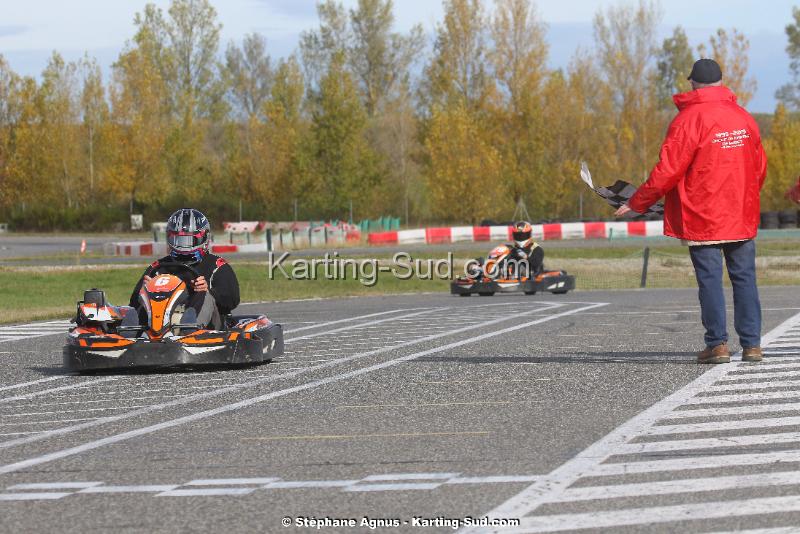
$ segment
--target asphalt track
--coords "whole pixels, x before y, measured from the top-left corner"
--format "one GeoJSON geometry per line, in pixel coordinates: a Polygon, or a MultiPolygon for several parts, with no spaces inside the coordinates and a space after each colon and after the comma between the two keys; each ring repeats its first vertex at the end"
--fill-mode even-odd
{"type": "MultiPolygon", "coordinates": [[[[241,311],[264,311],[287,327],[287,354],[270,364],[243,369],[139,374],[65,375],[60,368],[63,321],[0,328],[0,529],[4,532],[254,532],[371,532],[369,526],[316,528],[312,522],[350,519],[397,522],[398,526],[374,529],[383,532],[451,532],[457,518],[519,519],[520,525],[500,532],[540,532],[585,529],[613,532],[718,532],[771,528],[771,532],[796,532],[800,523],[800,324],[800,290],[793,288],[763,288],[765,343],[771,351],[765,363],[699,367],[692,358],[702,336],[695,290],[654,290],[570,293],[564,296],[499,295],[490,298],[417,295],[254,304],[241,311]]],[[[465,527],[468,532],[493,532],[496,527],[465,527]]]]}

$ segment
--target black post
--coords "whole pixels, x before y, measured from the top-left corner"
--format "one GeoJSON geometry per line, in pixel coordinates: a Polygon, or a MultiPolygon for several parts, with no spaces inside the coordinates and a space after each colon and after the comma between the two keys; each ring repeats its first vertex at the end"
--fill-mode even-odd
{"type": "Polygon", "coordinates": [[[640,288],[646,288],[649,261],[650,249],[649,247],[645,247],[643,257],[643,264],[642,268],[640,288]]]}
{"type": "Polygon", "coordinates": [[[272,229],[267,229],[266,232],[266,240],[267,252],[269,252],[273,251],[272,242],[272,229]]]}

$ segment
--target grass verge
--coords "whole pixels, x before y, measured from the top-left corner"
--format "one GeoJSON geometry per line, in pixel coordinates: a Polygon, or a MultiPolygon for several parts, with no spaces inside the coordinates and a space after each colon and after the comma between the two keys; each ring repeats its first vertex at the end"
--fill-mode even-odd
{"type": "MultiPolygon", "coordinates": [[[[0,323],[22,322],[66,317],[71,314],[84,289],[95,287],[104,289],[110,302],[127,304],[133,286],[144,269],[144,260],[141,266],[107,265],[60,267],[0,267],[0,323]]],[[[448,292],[449,280],[398,279],[387,272],[380,273],[374,286],[367,286],[349,276],[347,280],[328,280],[321,276],[314,280],[288,280],[279,275],[269,280],[265,263],[246,261],[231,261],[239,279],[243,302],[307,298],[389,294],[423,292],[448,292]]],[[[546,267],[564,269],[577,276],[578,290],[639,288],[641,279],[643,258],[643,245],[626,247],[578,247],[574,248],[556,247],[547,249],[546,267]]],[[[694,274],[686,248],[669,243],[662,246],[652,246],[646,287],[695,287],[694,274]]],[[[800,256],[796,242],[759,242],[758,275],[760,285],[794,285],[800,283],[800,256]]],[[[475,250],[461,250],[454,254],[456,275],[461,272],[465,260],[487,252],[477,246],[475,250]]],[[[412,256],[421,259],[440,259],[447,254],[422,252],[412,256]]],[[[387,266],[391,256],[376,249],[374,256],[387,266]]]]}

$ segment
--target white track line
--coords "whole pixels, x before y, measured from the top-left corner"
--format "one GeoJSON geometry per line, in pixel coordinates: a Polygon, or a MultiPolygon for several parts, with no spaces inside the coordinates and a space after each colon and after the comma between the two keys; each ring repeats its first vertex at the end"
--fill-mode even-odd
{"type": "Polygon", "coordinates": [[[0,398],[0,403],[13,402],[11,401],[25,400],[50,393],[86,387],[99,383],[106,382],[119,379],[115,376],[111,376],[79,382],[71,384],[48,389],[41,390],[25,394],[9,397],[0,398]]]}
{"type": "Polygon", "coordinates": [[[587,513],[548,515],[522,518],[520,527],[511,529],[503,532],[526,533],[550,532],[593,528],[591,529],[683,521],[688,521],[696,519],[723,519],[760,514],[772,514],[784,512],[800,512],[800,499],[795,495],[783,497],[757,498],[742,500],[732,500],[720,502],[708,502],[647,508],[634,508],[611,511],[598,511],[587,513]]]}
{"type": "MultiPolygon", "coordinates": [[[[735,368],[728,365],[718,365],[712,367],[698,378],[621,425],[607,435],[591,445],[570,460],[486,514],[487,516],[513,518],[525,516],[546,502],[556,502],[567,488],[583,476],[594,475],[601,463],[612,455],[627,452],[642,452],[646,450],[678,450],[679,442],[642,443],[630,444],[630,440],[643,435],[659,420],[665,418],[678,407],[698,403],[694,398],[735,368]]],[[[720,445],[721,440],[684,440],[684,444],[707,445],[714,441],[716,446],[732,446],[734,439],[756,443],[775,443],[778,435],[772,433],[767,437],[742,436],[725,438],[725,444],[720,445]]],[[[779,325],[762,338],[762,345],[768,346],[797,327],[800,314],[796,314],[779,325]]],[[[565,514],[564,517],[577,518],[577,523],[571,523],[573,528],[579,528],[581,514],[565,514]]],[[[723,402],[718,396],[702,398],[702,403],[723,402]]],[[[525,518],[523,532],[527,532],[535,518],[525,518]]],[[[492,532],[494,529],[478,527],[466,532],[492,532]]],[[[702,505],[702,510],[709,511],[714,507],[706,503],[702,505]]],[[[602,523],[592,523],[590,527],[600,528],[602,523]]],[[[792,496],[799,510],[800,499],[792,496]]],[[[595,512],[586,516],[595,516],[605,512],[595,512]]],[[[617,520],[625,519],[620,515],[613,515],[617,520]]],[[[608,525],[616,525],[611,518],[608,525]]],[[[795,437],[800,442],[800,432],[795,437]]],[[[542,526],[546,523],[535,523],[542,526]]],[[[690,459],[680,459],[685,462],[690,459]]]]}
{"type": "Polygon", "coordinates": [[[800,462],[800,450],[783,451],[762,453],[732,454],[710,456],[685,457],[670,459],[647,461],[639,461],[616,463],[603,463],[593,469],[592,476],[615,476],[640,473],[651,473],[684,470],[707,469],[734,466],[767,465],[778,463],[789,463],[800,462]]]}
{"type": "MultiPolygon", "coordinates": [[[[513,326],[474,336],[455,342],[362,368],[261,395],[178,418],[164,421],[160,423],[90,441],[83,444],[32,458],[0,466],[0,474],[14,472],[34,466],[76,455],[105,446],[166,429],[172,428],[221,414],[235,411],[239,409],[298,392],[312,389],[386,368],[427,355],[434,354],[469,344],[572,315],[587,310],[606,306],[606,303],[595,303],[513,326]]],[[[512,317],[504,317],[437,335],[439,337],[490,326],[527,315],[525,312],[512,317]]],[[[392,347],[384,350],[393,350],[398,347],[392,347]]],[[[343,359],[352,360],[355,356],[343,359]]],[[[408,344],[422,342],[418,340],[408,344]]],[[[530,313],[539,312],[533,309],[530,313]]]]}
{"type": "Polygon", "coordinates": [[[725,407],[676,411],[669,414],[665,420],[669,420],[683,418],[704,417],[730,415],[737,415],[745,413],[750,414],[772,412],[795,411],[800,411],[800,403],[784,403],[780,404],[751,405],[746,407],[746,411],[743,407],[725,407]]]}
{"type": "Polygon", "coordinates": [[[800,425],[800,417],[778,417],[776,418],[768,418],[710,422],[669,425],[658,425],[647,431],[646,435],[650,436],[713,431],[721,431],[737,429],[758,428],[773,428],[785,426],[796,426],[800,425]]]}
{"type": "Polygon", "coordinates": [[[728,436],[721,438],[704,438],[637,443],[627,443],[620,446],[615,452],[619,454],[634,454],[671,451],[733,447],[744,446],[800,442],[800,432],[791,432],[787,433],[776,433],[753,435],[744,435],[728,436]]]}
{"type": "Polygon", "coordinates": [[[53,376],[44,378],[37,380],[27,382],[19,383],[13,385],[5,386],[0,387],[0,391],[4,391],[9,390],[21,388],[23,387],[56,380],[62,379],[70,375],[60,375],[58,376],[53,376]]]}
{"type": "Polygon", "coordinates": [[[800,478],[800,471],[786,471],[788,472],[765,473],[748,475],[682,479],[653,482],[582,487],[567,489],[563,495],[565,501],[580,501],[658,495],[704,491],[716,491],[741,488],[747,488],[788,485],[797,485],[800,478]]]}
{"type": "Polygon", "coordinates": [[[407,311],[416,311],[426,308],[402,308],[393,310],[367,314],[365,315],[350,317],[347,318],[319,323],[315,323],[309,326],[300,327],[300,328],[287,329],[287,333],[292,333],[312,329],[320,328],[336,324],[370,318],[379,316],[407,311]]]}

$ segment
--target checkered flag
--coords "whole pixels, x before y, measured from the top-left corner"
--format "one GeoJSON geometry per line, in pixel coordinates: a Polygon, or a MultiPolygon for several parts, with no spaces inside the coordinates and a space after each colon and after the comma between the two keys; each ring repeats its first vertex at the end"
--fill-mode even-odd
{"type": "MultiPolygon", "coordinates": [[[[581,177],[584,182],[610,205],[616,209],[628,202],[635,192],[637,188],[627,182],[618,179],[613,185],[606,187],[594,185],[586,162],[581,162],[581,177]]],[[[663,217],[664,211],[664,207],[662,203],[656,203],[650,207],[644,215],[651,215],[663,217]]]]}

